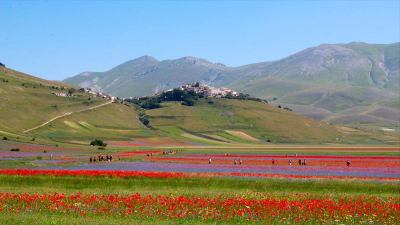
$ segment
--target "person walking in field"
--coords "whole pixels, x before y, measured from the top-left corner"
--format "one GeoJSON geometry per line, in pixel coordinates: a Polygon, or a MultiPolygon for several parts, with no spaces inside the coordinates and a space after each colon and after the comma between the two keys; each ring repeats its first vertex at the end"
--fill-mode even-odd
{"type": "Polygon", "coordinates": [[[237,163],[236,158],[233,162],[234,165],[238,164],[237,163]]]}
{"type": "Polygon", "coordinates": [[[272,160],[272,165],[276,164],[275,163],[275,160],[273,158],[272,160]]]}
{"type": "Polygon", "coordinates": [[[241,159],[239,159],[239,165],[243,165],[241,164],[243,163],[241,159]]]}
{"type": "Polygon", "coordinates": [[[350,165],[351,164],[349,160],[348,159],[346,163],[349,168],[350,165]]]}
{"type": "Polygon", "coordinates": [[[89,160],[91,164],[93,161],[92,157],[91,156],[89,160]]]}
{"type": "Polygon", "coordinates": [[[302,165],[302,162],[300,158],[298,161],[299,166],[300,165],[302,165]]]}
{"type": "Polygon", "coordinates": [[[292,164],[292,161],[290,160],[289,159],[288,163],[291,167],[292,164]]]}
{"type": "Polygon", "coordinates": [[[212,159],[210,157],[208,163],[211,164],[212,163],[212,159]]]}

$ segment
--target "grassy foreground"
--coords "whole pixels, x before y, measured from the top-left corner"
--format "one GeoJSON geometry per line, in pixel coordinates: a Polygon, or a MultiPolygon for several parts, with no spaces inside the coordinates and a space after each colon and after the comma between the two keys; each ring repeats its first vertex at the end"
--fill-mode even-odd
{"type": "MultiPolygon", "coordinates": [[[[131,195],[139,192],[143,199],[147,196],[166,196],[166,198],[175,198],[175,202],[170,205],[180,204],[179,196],[185,196],[186,199],[211,198],[221,199],[225,202],[219,208],[230,202],[229,198],[238,199],[233,207],[240,212],[240,208],[245,206],[240,204],[240,198],[257,201],[261,198],[272,198],[272,201],[294,202],[303,203],[309,208],[315,199],[331,199],[328,201],[341,202],[343,198],[347,199],[368,198],[377,199],[372,201],[392,202],[399,198],[400,186],[397,182],[382,182],[347,180],[317,180],[257,179],[215,178],[156,178],[134,177],[127,178],[107,177],[31,176],[10,176],[0,175],[0,181],[0,224],[149,224],[263,224],[293,224],[298,215],[303,215],[301,211],[282,211],[286,216],[281,215],[276,218],[270,217],[268,221],[253,220],[239,217],[225,220],[197,217],[181,219],[175,217],[171,218],[160,215],[159,208],[152,209],[152,203],[145,203],[150,199],[138,201],[146,205],[145,214],[126,215],[117,210],[124,209],[125,205],[120,203],[115,203],[115,215],[112,208],[105,209],[104,213],[90,213],[91,207],[88,213],[83,215],[71,209],[50,210],[51,206],[40,200],[26,208],[30,198],[37,193],[41,196],[45,195],[50,199],[62,192],[68,196],[79,193],[90,196],[131,195]],[[3,201],[1,198],[7,198],[3,193],[14,193],[20,196],[13,200],[3,201]],[[309,203],[304,203],[307,199],[311,199],[309,203]],[[16,212],[14,207],[21,207],[16,212]],[[20,198],[24,203],[18,203],[20,198]],[[282,217],[287,217],[285,221],[282,217]]],[[[303,221],[299,224],[337,224],[334,219],[327,220],[315,220],[303,221]]],[[[357,220],[346,216],[344,222],[369,222],[369,216],[357,218],[357,220]]],[[[104,198],[94,210],[102,209],[101,205],[111,197],[99,197],[104,198]]],[[[76,203],[70,203],[72,207],[85,201],[81,200],[76,203]]],[[[389,224],[396,220],[395,216],[391,216],[389,224]]],[[[63,200],[68,204],[70,196],[63,200]]],[[[160,205],[158,199],[154,204],[160,205]]],[[[341,218],[341,214],[337,214],[337,218],[341,218]]],[[[354,205],[357,209],[358,202],[354,205]]]]}

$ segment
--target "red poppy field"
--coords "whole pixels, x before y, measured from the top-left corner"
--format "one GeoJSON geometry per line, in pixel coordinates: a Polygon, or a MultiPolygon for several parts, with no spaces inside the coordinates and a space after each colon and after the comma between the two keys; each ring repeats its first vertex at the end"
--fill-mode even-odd
{"type": "Polygon", "coordinates": [[[106,215],[114,217],[133,217],[137,219],[155,217],[161,220],[195,220],[207,222],[216,221],[236,221],[259,222],[267,224],[305,224],[309,223],[328,224],[344,223],[349,224],[398,224],[400,212],[400,198],[380,198],[363,196],[334,199],[326,196],[322,197],[299,194],[292,195],[284,199],[265,194],[259,195],[256,199],[239,196],[230,197],[226,196],[187,196],[181,195],[177,196],[169,195],[142,195],[138,193],[126,195],[112,194],[107,195],[85,194],[77,193],[68,195],[59,193],[48,194],[10,193],[0,193],[0,211],[15,214],[37,211],[49,213],[59,213],[84,216],[89,215],[106,215]]]}

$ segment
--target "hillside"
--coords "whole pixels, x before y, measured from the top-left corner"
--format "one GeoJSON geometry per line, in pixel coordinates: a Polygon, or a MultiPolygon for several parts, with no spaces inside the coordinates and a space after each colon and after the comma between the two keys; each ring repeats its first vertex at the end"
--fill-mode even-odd
{"type": "MultiPolygon", "coordinates": [[[[302,81],[302,83],[348,85],[353,86],[374,87],[392,90],[398,90],[399,80],[400,44],[379,45],[362,43],[350,43],[348,44],[335,44],[337,45],[326,44],[306,49],[293,55],[269,64],[264,69],[259,75],[245,75],[245,80],[257,81],[260,77],[264,78],[267,77],[295,81],[302,81]]],[[[244,80],[236,80],[235,83],[239,84],[244,80]]]]}
{"type": "Polygon", "coordinates": [[[392,143],[396,138],[383,132],[369,132],[333,126],[323,122],[305,118],[294,113],[259,101],[234,99],[202,98],[195,100],[193,106],[185,106],[179,101],[167,101],[162,103],[160,108],[148,110],[141,108],[137,105],[127,103],[123,104],[77,91],[73,92],[72,96],[56,95],[69,92],[70,88],[62,83],[48,81],[5,68],[0,68],[0,136],[5,137],[11,140],[40,143],[57,143],[86,144],[94,138],[99,138],[109,141],[133,140],[138,141],[154,140],[159,142],[164,140],[176,143],[228,144],[243,143],[254,144],[279,143],[392,143]],[[147,127],[140,122],[139,115],[144,115],[149,119],[150,123],[147,127]]]}
{"type": "Polygon", "coordinates": [[[399,129],[400,108],[387,103],[396,101],[399,97],[400,87],[400,43],[390,44],[370,44],[354,42],[347,44],[326,44],[306,49],[283,59],[271,62],[264,62],[237,67],[229,67],[219,63],[214,63],[194,57],[184,57],[179,59],[159,61],[149,56],[142,57],[122,64],[108,71],[95,73],[87,72],[65,80],[65,82],[84,87],[90,87],[123,97],[148,95],[158,91],[175,87],[181,84],[199,81],[216,86],[225,86],[257,97],[275,100],[274,103],[288,105],[297,112],[309,117],[335,123],[366,127],[399,129]]]}
{"type": "Polygon", "coordinates": [[[146,113],[149,117],[151,126],[172,135],[178,135],[191,138],[206,139],[224,142],[237,141],[245,141],[250,142],[254,141],[265,142],[269,141],[274,142],[303,142],[307,140],[311,142],[329,142],[342,135],[333,127],[323,122],[319,122],[308,119],[302,118],[296,115],[266,104],[252,101],[245,101],[226,99],[216,99],[212,100],[200,100],[194,107],[184,106],[176,102],[165,103],[161,109],[146,110],[146,113]]]}
{"type": "Polygon", "coordinates": [[[399,44],[385,45],[369,45],[362,43],[352,43],[343,45],[323,45],[305,50],[294,55],[278,61],[270,65],[264,72],[268,76],[248,76],[231,83],[231,86],[248,93],[270,99],[277,99],[276,103],[287,105],[303,115],[336,123],[342,123],[357,126],[387,127],[399,129],[400,110],[398,106],[388,105],[387,102],[394,102],[399,100],[399,74],[400,57],[399,44]]]}
{"type": "Polygon", "coordinates": [[[158,109],[146,110],[146,114],[149,116],[150,126],[154,129],[159,130],[176,139],[188,138],[194,141],[203,141],[211,143],[230,143],[234,142],[255,143],[355,143],[379,143],[378,139],[382,140],[391,141],[397,139],[392,136],[385,136],[382,132],[378,133],[366,133],[362,131],[334,126],[324,122],[306,118],[289,111],[272,106],[265,103],[248,100],[225,99],[199,99],[194,106],[185,106],[177,102],[169,102],[161,104],[163,107],[158,109]]]}
{"type": "MultiPolygon", "coordinates": [[[[96,126],[110,126],[105,134],[110,136],[116,126],[120,130],[126,127],[130,128],[135,127],[137,114],[133,108],[118,104],[108,104],[108,100],[92,96],[85,93],[75,92],[72,97],[68,97],[56,96],[55,93],[67,93],[69,86],[66,84],[44,80],[6,68],[0,66],[0,138],[6,137],[12,140],[32,141],[35,136],[36,141],[48,142],[52,139],[57,140],[57,134],[61,134],[68,133],[68,130],[63,128],[53,134],[51,131],[57,128],[56,125],[61,121],[67,124],[73,124],[67,122],[75,118],[90,118],[91,126],[92,129],[85,132],[75,131],[72,139],[79,137],[85,137],[88,139],[98,136],[98,130],[96,126]],[[62,117],[37,129],[27,132],[26,131],[41,125],[52,119],[62,116],[62,117]],[[132,121],[130,124],[128,118],[132,121]],[[114,124],[112,127],[110,123],[114,124]]],[[[137,127],[141,127],[139,123],[137,127]]]]}

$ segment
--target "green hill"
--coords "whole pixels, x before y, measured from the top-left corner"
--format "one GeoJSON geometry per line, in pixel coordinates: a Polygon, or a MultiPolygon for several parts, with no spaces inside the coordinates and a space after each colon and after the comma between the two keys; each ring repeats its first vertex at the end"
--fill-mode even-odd
{"type": "Polygon", "coordinates": [[[48,141],[73,140],[88,139],[99,136],[112,138],[118,135],[111,135],[116,127],[120,130],[127,128],[137,128],[142,127],[137,120],[137,114],[135,109],[121,104],[107,104],[109,101],[88,94],[75,91],[72,97],[64,97],[56,96],[55,93],[67,93],[70,87],[66,84],[44,80],[3,67],[0,67],[0,137],[6,137],[10,139],[30,140],[34,137],[39,140],[48,141]],[[75,125],[82,126],[78,129],[69,133],[68,126],[62,127],[57,131],[58,123],[64,123],[70,127],[75,125]],[[37,129],[27,132],[26,131],[41,125],[54,118],[64,116],[37,129]],[[72,122],[75,117],[79,119],[78,123],[72,122]],[[96,126],[100,126],[105,129],[96,128],[96,126]],[[87,126],[86,130],[83,128],[87,126]],[[102,107],[94,108],[98,106],[102,107]]]}
{"type": "Polygon", "coordinates": [[[187,138],[194,140],[215,143],[230,143],[234,142],[255,143],[265,143],[269,142],[278,143],[353,143],[357,142],[364,143],[378,143],[381,141],[395,140],[396,137],[373,133],[366,133],[362,131],[334,126],[324,122],[306,118],[289,111],[282,109],[260,102],[248,100],[222,99],[201,99],[193,106],[185,106],[177,102],[168,102],[162,104],[163,108],[148,110],[145,112],[149,116],[150,124],[154,129],[163,131],[167,135],[178,139],[187,138]]]}
{"type": "Polygon", "coordinates": [[[195,106],[184,106],[176,102],[165,103],[162,108],[145,111],[149,117],[151,126],[166,132],[171,135],[177,135],[194,138],[204,138],[217,141],[226,142],[234,141],[255,142],[267,142],[268,140],[274,142],[331,142],[342,135],[336,128],[325,123],[304,118],[285,110],[276,108],[264,103],[246,100],[216,99],[211,100],[199,100],[195,106]]]}

